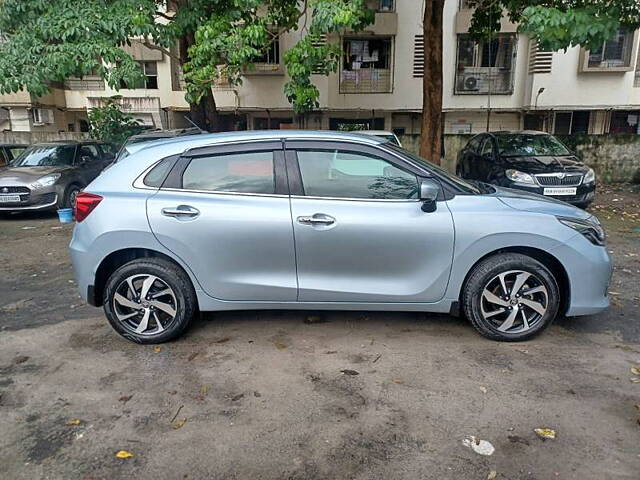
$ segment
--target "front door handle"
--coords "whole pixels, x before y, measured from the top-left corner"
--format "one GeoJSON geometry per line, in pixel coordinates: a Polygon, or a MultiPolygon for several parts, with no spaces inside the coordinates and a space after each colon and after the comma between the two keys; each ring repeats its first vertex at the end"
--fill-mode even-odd
{"type": "Polygon", "coordinates": [[[332,217],[324,214],[315,214],[311,216],[301,216],[297,218],[297,221],[302,224],[309,225],[330,225],[334,224],[336,220],[332,217]]]}
{"type": "Polygon", "coordinates": [[[199,210],[193,207],[186,205],[182,205],[172,208],[163,208],[161,211],[162,215],[173,217],[192,217],[190,218],[196,217],[200,214],[199,210]]]}

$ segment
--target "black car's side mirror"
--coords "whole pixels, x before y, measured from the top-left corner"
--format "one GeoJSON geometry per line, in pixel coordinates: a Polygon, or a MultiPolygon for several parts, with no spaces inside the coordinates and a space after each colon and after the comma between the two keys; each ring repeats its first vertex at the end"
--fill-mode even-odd
{"type": "Polygon", "coordinates": [[[434,212],[437,208],[437,200],[440,190],[440,186],[435,180],[431,179],[423,179],[420,183],[420,192],[419,190],[420,199],[423,203],[422,208],[421,206],[422,211],[429,213],[434,212]]]}
{"type": "Polygon", "coordinates": [[[80,166],[85,166],[89,164],[91,162],[92,158],[92,157],[86,155],[82,155],[80,158],[80,163],[79,161],[80,166]]]}

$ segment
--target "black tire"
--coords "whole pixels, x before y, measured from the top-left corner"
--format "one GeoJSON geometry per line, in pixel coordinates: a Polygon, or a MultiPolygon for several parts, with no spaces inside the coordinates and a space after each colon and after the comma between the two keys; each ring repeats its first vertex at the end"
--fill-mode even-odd
{"type": "Polygon", "coordinates": [[[63,198],[62,208],[73,208],[75,203],[75,198],[81,190],[80,186],[75,184],[71,184],[73,185],[68,186],[64,194],[64,200],[63,198]]]}
{"type": "Polygon", "coordinates": [[[514,253],[495,254],[483,260],[474,267],[463,287],[461,301],[463,312],[478,332],[489,339],[500,341],[522,341],[530,339],[539,334],[553,322],[558,313],[560,305],[560,290],[556,280],[548,268],[538,261],[526,255],[514,253]],[[505,305],[487,301],[485,297],[485,287],[488,291],[487,295],[504,291],[498,276],[504,274],[503,279],[518,278],[519,272],[530,274],[524,284],[518,291],[525,293],[512,296],[516,281],[506,285],[509,291],[499,298],[505,305]],[[515,308],[519,311],[511,321],[512,328],[506,326],[508,318],[515,308]],[[543,314],[523,304],[526,302],[542,310],[541,305],[545,307],[543,314]],[[488,305],[493,311],[487,313],[491,316],[491,320],[485,317],[483,312],[488,305]],[[528,290],[542,290],[536,293],[528,294],[528,290]],[[522,317],[532,316],[526,324],[522,317]],[[491,285],[496,285],[496,290],[491,292],[491,285]],[[519,303],[513,307],[511,301],[519,303]],[[506,328],[503,332],[497,328],[506,328]],[[504,324],[496,325],[504,320],[504,324]]]}
{"type": "MultiPolygon", "coordinates": [[[[112,327],[122,336],[131,341],[142,344],[157,344],[166,342],[178,337],[187,329],[197,310],[197,298],[192,284],[187,274],[180,268],[171,262],[160,258],[140,258],[132,261],[118,268],[107,280],[104,292],[104,311],[112,327]],[[117,306],[115,298],[116,293],[123,295],[121,288],[127,289],[127,278],[138,276],[142,279],[151,276],[157,277],[160,282],[153,281],[151,288],[163,289],[160,285],[164,284],[172,290],[171,295],[164,305],[170,305],[176,313],[165,326],[157,317],[148,317],[148,322],[156,327],[155,332],[136,333],[131,325],[147,313],[147,309],[135,316],[131,320],[123,321],[117,317],[124,318],[124,314],[116,310],[123,309],[126,313],[135,312],[132,308],[117,306]],[[162,325],[163,331],[159,331],[158,323],[162,325]]],[[[151,311],[149,315],[162,315],[169,315],[151,305],[146,305],[151,311]]],[[[135,300],[135,295],[130,296],[135,300]]],[[[131,292],[130,287],[127,291],[131,292]]]]}

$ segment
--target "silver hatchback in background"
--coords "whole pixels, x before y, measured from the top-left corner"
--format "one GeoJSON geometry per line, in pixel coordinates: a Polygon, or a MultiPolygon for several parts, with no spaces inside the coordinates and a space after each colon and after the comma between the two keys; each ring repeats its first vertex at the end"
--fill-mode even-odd
{"type": "Polygon", "coordinates": [[[607,287],[612,272],[603,230],[595,217],[570,205],[533,194],[465,181],[384,140],[364,135],[321,131],[271,131],[202,135],[150,143],[108,169],[77,197],[76,224],[70,250],[81,295],[92,305],[103,306],[109,322],[120,335],[139,343],[160,343],[179,336],[187,327],[196,312],[247,309],[377,310],[463,313],[481,334],[495,340],[512,341],[528,339],[541,332],[559,315],[573,316],[597,313],[608,307],[607,287]]]}

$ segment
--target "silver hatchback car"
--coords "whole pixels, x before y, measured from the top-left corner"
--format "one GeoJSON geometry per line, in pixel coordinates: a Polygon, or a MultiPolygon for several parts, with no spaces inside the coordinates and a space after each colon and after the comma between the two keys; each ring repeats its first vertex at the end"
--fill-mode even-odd
{"type": "Polygon", "coordinates": [[[206,135],[151,142],[104,172],[77,197],[75,230],[70,248],[80,293],[91,305],[102,306],[112,327],[127,339],[141,343],[160,343],[179,336],[187,327],[196,312],[246,309],[375,310],[462,313],[484,337],[505,341],[525,340],[539,333],[559,315],[573,316],[598,313],[608,307],[607,289],[611,273],[611,261],[604,246],[605,236],[597,218],[571,205],[537,195],[465,181],[388,142],[375,137],[324,131],[269,131],[206,135]]]}

